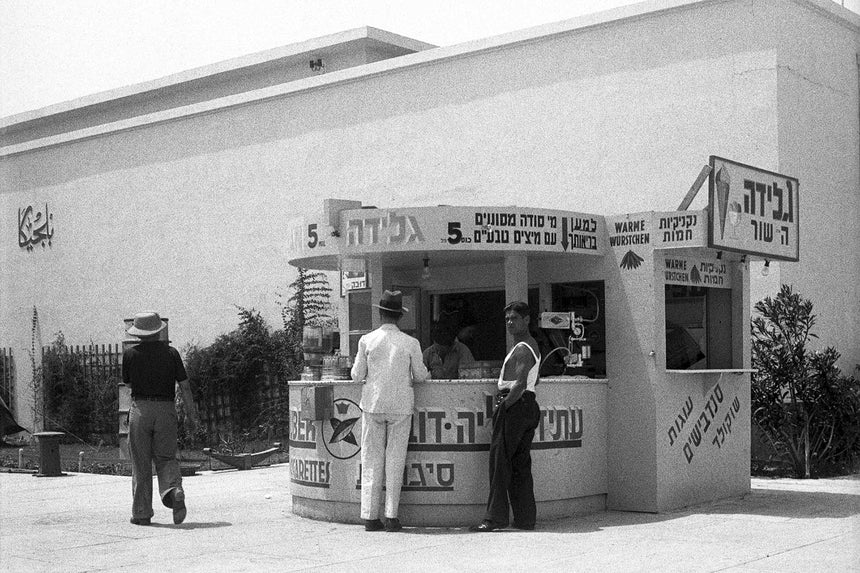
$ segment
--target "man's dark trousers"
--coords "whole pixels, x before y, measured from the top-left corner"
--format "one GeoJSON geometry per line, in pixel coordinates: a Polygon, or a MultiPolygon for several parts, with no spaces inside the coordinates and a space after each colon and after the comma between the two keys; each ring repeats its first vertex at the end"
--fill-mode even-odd
{"type": "Polygon", "coordinates": [[[531,460],[530,451],[533,438],[540,419],[540,411],[533,392],[526,391],[516,403],[506,408],[498,407],[493,416],[493,431],[490,449],[490,464],[489,469],[490,491],[485,519],[498,527],[508,526],[509,520],[509,508],[513,510],[514,526],[522,528],[533,528],[536,520],[536,507],[531,469],[531,460]]]}

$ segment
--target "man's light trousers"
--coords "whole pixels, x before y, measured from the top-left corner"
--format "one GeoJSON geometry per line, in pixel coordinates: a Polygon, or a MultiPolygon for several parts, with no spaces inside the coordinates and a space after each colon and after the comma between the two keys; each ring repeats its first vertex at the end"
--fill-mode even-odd
{"type": "Polygon", "coordinates": [[[362,412],[361,446],[361,518],[367,520],[380,519],[382,489],[385,485],[385,501],[384,516],[389,519],[398,517],[399,503],[411,425],[412,414],[378,414],[362,412]]]}
{"type": "Polygon", "coordinates": [[[158,483],[158,487],[162,502],[167,507],[173,507],[173,491],[183,488],[179,464],[176,459],[177,443],[177,419],[174,402],[163,401],[134,400],[129,414],[129,447],[132,464],[133,518],[149,518],[153,517],[152,500],[153,489],[152,466],[154,462],[158,483]]]}

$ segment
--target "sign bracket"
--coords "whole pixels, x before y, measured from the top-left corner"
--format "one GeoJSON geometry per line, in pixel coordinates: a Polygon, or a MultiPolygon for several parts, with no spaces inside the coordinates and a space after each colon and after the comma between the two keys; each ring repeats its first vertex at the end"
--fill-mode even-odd
{"type": "Polygon", "coordinates": [[[712,170],[711,165],[704,165],[698,176],[682,201],[677,210],[682,211],[686,210],[692,202],[703,184],[710,174],[712,170]]]}

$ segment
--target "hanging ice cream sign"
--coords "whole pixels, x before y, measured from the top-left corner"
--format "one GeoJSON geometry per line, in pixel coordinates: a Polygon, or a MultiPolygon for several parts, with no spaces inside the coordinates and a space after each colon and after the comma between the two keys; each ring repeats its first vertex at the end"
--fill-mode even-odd
{"type": "Polygon", "coordinates": [[[773,259],[795,261],[799,260],[799,183],[797,179],[717,157],[710,156],[709,207],[711,211],[708,246],[714,249],[747,253],[773,259]]]}

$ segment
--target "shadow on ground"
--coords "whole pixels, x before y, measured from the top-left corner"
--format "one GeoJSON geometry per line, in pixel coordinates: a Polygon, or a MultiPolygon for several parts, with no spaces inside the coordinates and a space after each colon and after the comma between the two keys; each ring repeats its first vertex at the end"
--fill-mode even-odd
{"type": "MultiPolygon", "coordinates": [[[[860,480],[846,480],[846,484],[857,483],[857,493],[810,492],[806,488],[809,484],[803,479],[794,484],[789,482],[778,489],[753,487],[750,493],[741,498],[721,500],[663,513],[652,513],[611,511],[550,521],[538,521],[538,530],[542,532],[567,533],[586,533],[608,528],[651,524],[685,518],[694,515],[754,515],[771,517],[808,519],[813,518],[848,518],[860,514],[860,480]],[[791,489],[793,484],[798,489],[791,489]]],[[[403,531],[428,535],[458,532],[473,534],[465,528],[408,528],[403,531]]],[[[530,533],[510,528],[487,534],[472,535],[497,535],[512,532],[525,535],[530,533]]]]}
{"type": "Polygon", "coordinates": [[[189,530],[206,529],[210,529],[233,526],[233,523],[220,521],[218,522],[186,522],[182,524],[160,523],[153,522],[149,527],[175,529],[189,530]]]}

